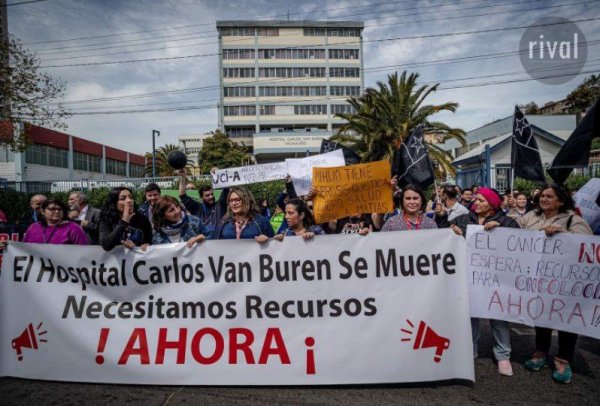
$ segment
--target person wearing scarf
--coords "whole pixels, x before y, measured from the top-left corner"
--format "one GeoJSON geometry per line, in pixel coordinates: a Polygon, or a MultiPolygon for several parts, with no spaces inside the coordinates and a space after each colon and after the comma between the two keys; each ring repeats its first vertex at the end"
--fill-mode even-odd
{"type": "Polygon", "coordinates": [[[206,228],[198,217],[186,214],[177,200],[170,196],[162,196],[158,200],[154,209],[153,223],[154,229],[152,241],[152,245],[185,242],[190,249],[194,244],[204,241],[208,232],[206,228]]]}
{"type": "MultiPolygon", "coordinates": [[[[485,231],[489,231],[496,227],[504,227],[519,228],[518,223],[513,219],[505,215],[501,210],[502,199],[496,190],[479,186],[473,208],[469,213],[460,216],[449,222],[438,221],[438,227],[449,227],[458,235],[465,236],[468,224],[479,225],[483,225],[485,231]]],[[[495,320],[490,320],[493,340],[493,352],[498,364],[498,373],[505,376],[513,376],[512,366],[510,360],[511,349],[509,324],[507,321],[495,320]]],[[[474,357],[476,358],[478,350],[478,343],[480,336],[478,318],[471,318],[474,357]]]]}

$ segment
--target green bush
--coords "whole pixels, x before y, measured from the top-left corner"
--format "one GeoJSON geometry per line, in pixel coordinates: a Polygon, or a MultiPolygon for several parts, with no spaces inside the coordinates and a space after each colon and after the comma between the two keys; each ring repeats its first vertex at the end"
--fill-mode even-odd
{"type": "Polygon", "coordinates": [[[13,223],[20,219],[25,214],[29,208],[30,195],[12,190],[0,190],[0,208],[6,215],[9,223],[13,223]]]}

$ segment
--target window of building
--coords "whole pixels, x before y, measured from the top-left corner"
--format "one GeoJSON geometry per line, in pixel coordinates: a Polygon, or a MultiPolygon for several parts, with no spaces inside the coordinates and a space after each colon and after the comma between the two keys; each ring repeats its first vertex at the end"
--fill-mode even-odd
{"type": "Polygon", "coordinates": [[[255,132],[255,127],[237,127],[233,128],[228,128],[226,129],[226,133],[229,137],[233,138],[248,137],[252,137],[255,132]]]}
{"type": "Polygon", "coordinates": [[[359,77],[359,68],[330,68],[330,77],[359,77]]]}
{"type": "Polygon", "coordinates": [[[254,49],[223,49],[223,59],[255,59],[255,53],[254,49]]]}
{"type": "Polygon", "coordinates": [[[267,78],[271,77],[282,78],[288,78],[311,77],[325,77],[325,68],[313,68],[306,67],[302,68],[259,68],[259,77],[263,77],[267,78]]]}
{"type": "Polygon", "coordinates": [[[255,92],[255,87],[251,86],[253,87],[224,87],[224,97],[255,97],[256,93],[255,92]]]}
{"type": "Polygon", "coordinates": [[[332,59],[358,59],[359,57],[359,50],[357,49],[330,49],[329,52],[329,58],[332,59]]]}
{"type": "Polygon", "coordinates": [[[256,115],[256,107],[254,106],[224,106],[224,115],[227,116],[249,116],[256,115]]]}
{"type": "Polygon", "coordinates": [[[326,36],[326,30],[323,28],[304,28],[304,36],[326,36]]]}
{"type": "Polygon", "coordinates": [[[106,173],[115,175],[126,176],[126,162],[118,161],[113,159],[107,158],[106,161],[106,173]]]}
{"type": "Polygon", "coordinates": [[[27,163],[49,166],[68,168],[68,151],[44,145],[34,144],[28,148],[25,154],[25,158],[27,163]]]}
{"type": "Polygon", "coordinates": [[[223,74],[224,78],[253,78],[255,75],[255,69],[253,68],[224,68],[223,70],[223,74]]]}
{"type": "Polygon", "coordinates": [[[351,114],[356,112],[356,110],[351,105],[347,104],[333,104],[335,105],[331,105],[331,114],[351,114]]]}
{"type": "Polygon", "coordinates": [[[358,96],[360,93],[360,87],[358,86],[330,86],[330,95],[337,96],[358,96]]]}
{"type": "Polygon", "coordinates": [[[264,106],[260,106],[260,115],[275,115],[275,106],[266,106],[262,105],[264,106]]]}
{"type": "Polygon", "coordinates": [[[258,49],[258,58],[261,59],[324,59],[326,54],[324,49],[291,49],[286,48],[282,49],[258,49]]]}
{"type": "Polygon", "coordinates": [[[258,34],[258,36],[279,36],[279,29],[277,28],[259,28],[257,32],[258,34]]]}
{"type": "Polygon", "coordinates": [[[14,155],[13,151],[10,150],[10,148],[4,147],[0,147],[0,163],[14,162],[14,155]]]}
{"type": "Polygon", "coordinates": [[[137,178],[141,178],[145,176],[144,166],[130,163],[130,177],[137,178]]]}
{"type": "Polygon", "coordinates": [[[327,105],[294,105],[294,115],[327,115],[327,105]]]}
{"type": "Polygon", "coordinates": [[[360,31],[359,29],[351,28],[330,28],[328,29],[327,30],[327,36],[348,37],[359,37],[360,35],[360,31]]]}
{"type": "Polygon", "coordinates": [[[326,95],[326,86],[266,86],[259,88],[259,94],[261,97],[278,96],[321,96],[326,95]]]}
{"type": "Polygon", "coordinates": [[[222,28],[220,31],[221,36],[254,36],[255,34],[255,29],[253,28],[222,28]]]}
{"type": "Polygon", "coordinates": [[[83,153],[75,151],[73,155],[73,169],[76,170],[89,171],[94,172],[101,173],[101,157],[83,153]]]}

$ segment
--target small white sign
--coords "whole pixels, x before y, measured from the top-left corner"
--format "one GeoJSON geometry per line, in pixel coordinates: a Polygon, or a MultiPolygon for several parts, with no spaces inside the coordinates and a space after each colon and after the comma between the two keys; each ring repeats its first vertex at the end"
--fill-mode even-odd
{"type": "Polygon", "coordinates": [[[288,167],[288,172],[292,179],[295,190],[298,196],[300,196],[308,194],[312,184],[312,167],[336,167],[345,165],[343,152],[341,149],[323,154],[296,159],[285,159],[288,167]]]}
{"type": "Polygon", "coordinates": [[[235,168],[219,169],[212,176],[212,185],[214,189],[218,189],[238,185],[242,185],[269,181],[283,179],[287,176],[287,162],[279,162],[277,163],[272,163],[239,167],[235,168]]]}

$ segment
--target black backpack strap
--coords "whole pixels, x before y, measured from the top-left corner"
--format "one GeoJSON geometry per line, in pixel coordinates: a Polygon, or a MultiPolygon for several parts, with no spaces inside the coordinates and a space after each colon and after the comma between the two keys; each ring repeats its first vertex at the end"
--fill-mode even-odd
{"type": "Polygon", "coordinates": [[[570,215],[570,217],[568,219],[566,226],[566,230],[569,231],[570,227],[571,226],[574,215],[570,215]]]}

